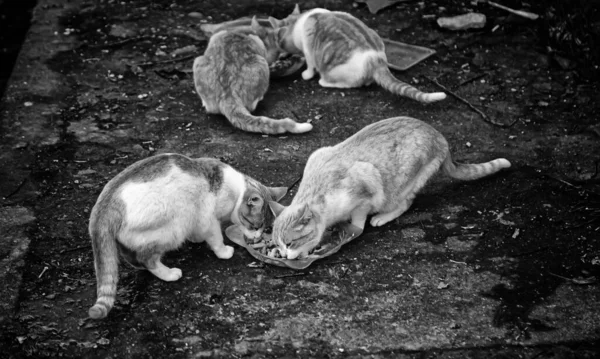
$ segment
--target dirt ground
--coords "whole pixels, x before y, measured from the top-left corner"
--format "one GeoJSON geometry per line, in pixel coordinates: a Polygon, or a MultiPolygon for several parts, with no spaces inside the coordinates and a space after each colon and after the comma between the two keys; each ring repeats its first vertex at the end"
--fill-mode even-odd
{"type": "MultiPolygon", "coordinates": [[[[483,4],[474,5],[469,1],[403,2],[372,15],[364,4],[338,0],[301,2],[303,9],[319,6],[352,13],[388,39],[434,48],[438,53],[405,72],[394,72],[397,77],[429,92],[440,91],[433,79],[485,113],[485,118],[454,97],[427,105],[393,95],[376,86],[344,90],[321,88],[315,80],[303,81],[299,74],[273,81],[257,114],[313,121],[314,131],[300,135],[268,136],[237,131],[221,116],[206,114],[193,88],[191,70],[192,58],[203,53],[207,42],[198,29],[201,23],[218,22],[253,14],[284,17],[293,9],[294,1],[144,1],[39,0],[30,29],[1,102],[0,183],[0,288],[1,357],[137,358],[268,357],[481,358],[592,358],[600,355],[600,179],[600,100],[597,69],[586,46],[598,43],[572,27],[578,18],[566,16],[549,1],[527,9],[543,16],[539,21],[526,20],[483,4]],[[167,255],[165,262],[183,269],[183,279],[168,284],[147,273],[121,265],[117,303],[105,320],[87,320],[87,310],[95,301],[93,258],[87,228],[90,210],[106,182],[134,161],[159,153],[176,152],[195,157],[215,157],[269,185],[290,186],[301,174],[307,158],[316,148],[338,143],[372,122],[405,114],[430,123],[447,137],[456,161],[482,162],[503,156],[511,161],[513,168],[482,180],[464,183],[436,176],[404,216],[380,228],[367,227],[363,235],[302,272],[258,263],[240,246],[230,260],[218,260],[206,246],[191,243],[167,255]],[[484,12],[488,20],[484,29],[454,32],[438,28],[435,18],[470,11],[484,12]],[[557,40],[549,29],[560,28],[567,17],[573,36],[581,38],[575,52],[564,36],[557,40]]],[[[573,13],[589,15],[592,29],[600,29],[597,7],[573,13]]],[[[520,1],[505,1],[514,8],[522,7],[520,1]]]]}

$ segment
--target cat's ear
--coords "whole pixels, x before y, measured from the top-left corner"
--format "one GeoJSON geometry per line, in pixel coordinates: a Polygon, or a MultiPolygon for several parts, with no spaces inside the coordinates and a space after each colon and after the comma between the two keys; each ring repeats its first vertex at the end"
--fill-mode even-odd
{"type": "Polygon", "coordinates": [[[287,188],[285,187],[267,187],[268,190],[272,198],[277,202],[278,202],[284,197],[287,192],[287,188]]]}
{"type": "Polygon", "coordinates": [[[299,5],[300,4],[296,3],[295,7],[292,13],[292,15],[300,15],[301,13],[299,6],[299,5]]]}
{"type": "Polygon", "coordinates": [[[283,23],[283,21],[281,20],[279,20],[273,17],[269,16],[268,19],[268,20],[274,29],[280,28],[283,23]]]}
{"type": "Polygon", "coordinates": [[[305,205],[302,212],[301,220],[306,221],[310,220],[313,216],[313,214],[308,204],[305,204],[305,205]]]}
{"type": "Polygon", "coordinates": [[[278,29],[277,30],[276,36],[277,40],[281,42],[284,39],[287,32],[287,27],[282,27],[278,29]]]}
{"type": "Polygon", "coordinates": [[[264,28],[261,26],[256,17],[254,15],[251,21],[251,28],[256,34],[260,36],[265,34],[264,33],[266,32],[264,28]]]}
{"type": "Polygon", "coordinates": [[[268,203],[271,211],[275,217],[279,216],[279,215],[286,207],[282,205],[277,202],[273,201],[269,201],[268,203]]]}

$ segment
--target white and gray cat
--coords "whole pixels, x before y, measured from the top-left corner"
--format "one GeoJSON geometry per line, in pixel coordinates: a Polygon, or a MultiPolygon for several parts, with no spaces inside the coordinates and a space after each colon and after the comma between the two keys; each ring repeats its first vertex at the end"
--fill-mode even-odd
{"type": "Polygon", "coordinates": [[[270,76],[269,64],[273,63],[277,59],[280,52],[278,47],[275,29],[262,27],[254,16],[250,27],[236,28],[219,31],[210,38],[208,46],[203,56],[197,57],[193,64],[193,72],[195,88],[201,99],[207,113],[224,115],[235,127],[245,131],[269,134],[278,134],[286,132],[299,133],[310,131],[313,125],[307,123],[298,123],[289,118],[281,119],[274,119],[267,117],[250,115],[257,105],[263,98],[268,89],[270,76]]]}
{"type": "Polygon", "coordinates": [[[233,255],[234,249],[224,244],[221,229],[221,222],[231,222],[240,226],[248,238],[259,238],[268,222],[273,220],[266,202],[282,199],[286,192],[286,187],[270,188],[215,159],[207,158],[194,159],[178,154],[161,154],[137,162],[128,167],[107,183],[91,212],[89,230],[92,241],[97,282],[97,301],[89,310],[89,317],[96,319],[105,318],[115,301],[118,278],[119,253],[131,264],[145,268],[164,281],[176,281],[183,275],[180,269],[166,267],[161,261],[162,254],[181,246],[186,239],[196,242],[206,241],[218,258],[228,259],[233,255]]]}
{"type": "Polygon", "coordinates": [[[278,29],[277,33],[280,48],[287,52],[295,54],[302,54],[306,57],[307,68],[302,74],[303,79],[308,80],[314,77],[315,71],[320,74],[319,84],[324,87],[351,88],[369,85],[374,82],[393,93],[427,103],[446,99],[446,94],[441,92],[425,93],[399,80],[393,76],[389,69],[383,41],[375,31],[353,16],[347,13],[319,8],[315,8],[302,13],[297,4],[292,14],[282,20],[269,18],[273,26],[278,29]]]}
{"type": "Polygon", "coordinates": [[[337,145],[318,149],[310,156],[304,170],[302,181],[294,198],[288,208],[275,203],[269,204],[277,216],[274,222],[272,235],[284,258],[292,259],[306,256],[311,249],[318,245],[326,228],[348,220],[357,227],[364,228],[368,215],[374,214],[370,220],[371,226],[381,226],[403,214],[411,205],[416,195],[426,183],[441,167],[446,174],[456,179],[473,180],[492,174],[511,165],[508,160],[501,158],[478,164],[455,164],[450,155],[448,143],[442,134],[426,123],[410,117],[396,117],[373,123],[337,145]]]}

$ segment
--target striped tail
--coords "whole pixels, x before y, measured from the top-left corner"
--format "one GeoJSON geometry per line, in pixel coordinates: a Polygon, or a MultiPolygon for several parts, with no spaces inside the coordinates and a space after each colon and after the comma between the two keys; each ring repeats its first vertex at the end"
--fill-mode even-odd
{"type": "Polygon", "coordinates": [[[423,92],[414,87],[395,78],[389,69],[386,60],[379,58],[375,58],[371,61],[376,61],[372,65],[374,68],[373,78],[375,82],[388,91],[398,95],[410,98],[423,103],[429,103],[439,101],[446,98],[446,94],[442,92],[428,93],[423,92]]]}
{"type": "MultiPolygon", "coordinates": [[[[94,255],[94,260],[97,283],[97,298],[96,302],[89,310],[89,316],[93,319],[100,319],[105,318],[113,306],[116,297],[118,278],[118,266],[119,262],[118,251],[114,228],[111,228],[110,221],[98,220],[91,220],[90,225],[90,233],[94,255]]],[[[107,218],[106,214],[103,214],[103,218],[107,218]]],[[[103,209],[107,212],[111,209],[103,209]]]]}
{"type": "Polygon", "coordinates": [[[298,123],[289,118],[281,119],[280,120],[262,116],[254,116],[242,105],[240,101],[232,100],[221,106],[221,111],[226,118],[231,122],[233,126],[242,130],[250,132],[254,132],[268,134],[281,134],[286,132],[297,133],[303,133],[312,130],[313,126],[308,123],[298,123]]]}
{"type": "Polygon", "coordinates": [[[503,158],[499,158],[488,162],[476,164],[455,164],[452,159],[450,154],[448,152],[447,156],[442,165],[444,172],[451,177],[462,180],[475,180],[495,173],[504,168],[508,168],[512,165],[509,161],[503,158]]]}

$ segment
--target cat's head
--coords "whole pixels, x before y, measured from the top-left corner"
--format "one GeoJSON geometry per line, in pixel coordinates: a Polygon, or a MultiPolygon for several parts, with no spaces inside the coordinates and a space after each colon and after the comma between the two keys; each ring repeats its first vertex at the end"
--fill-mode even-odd
{"type": "Polygon", "coordinates": [[[278,202],[286,193],[288,188],[282,187],[266,187],[256,180],[246,177],[246,189],[242,196],[241,202],[237,210],[237,217],[243,233],[246,237],[256,239],[260,237],[266,226],[270,226],[273,221],[273,216],[269,206],[269,202],[278,202]]]}
{"type": "Polygon", "coordinates": [[[324,229],[321,223],[319,214],[311,208],[308,204],[302,205],[292,205],[285,207],[277,203],[270,203],[271,209],[276,216],[273,226],[272,238],[278,246],[283,257],[290,259],[302,258],[306,257],[311,250],[318,245],[321,239],[324,229]]]}
{"type": "Polygon", "coordinates": [[[262,26],[257,19],[255,15],[251,21],[251,29],[254,35],[258,36],[264,45],[266,50],[266,55],[265,57],[268,63],[271,64],[277,60],[281,52],[279,45],[278,33],[278,29],[262,26]]]}
{"type": "Polygon", "coordinates": [[[294,54],[298,54],[302,52],[302,50],[297,48],[294,43],[293,38],[293,33],[294,25],[301,14],[298,4],[296,6],[293,12],[285,18],[280,20],[272,17],[267,18],[275,30],[277,45],[283,52],[294,54]]]}

